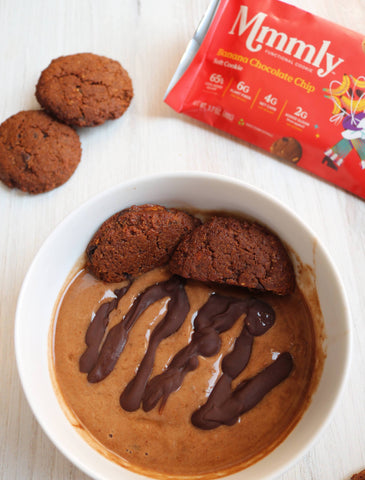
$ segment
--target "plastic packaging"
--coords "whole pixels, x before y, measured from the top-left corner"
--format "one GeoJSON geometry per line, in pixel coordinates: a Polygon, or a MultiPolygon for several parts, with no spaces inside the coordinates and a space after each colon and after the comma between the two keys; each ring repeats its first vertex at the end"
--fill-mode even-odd
{"type": "Polygon", "coordinates": [[[165,102],[178,112],[183,113],[258,146],[365,199],[365,36],[277,0],[213,0],[210,5],[184,55],[166,93],[165,102]]]}

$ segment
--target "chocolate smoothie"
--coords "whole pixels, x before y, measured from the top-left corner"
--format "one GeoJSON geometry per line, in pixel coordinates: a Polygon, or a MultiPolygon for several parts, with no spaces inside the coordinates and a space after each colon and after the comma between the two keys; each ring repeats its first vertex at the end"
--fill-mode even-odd
{"type": "Polygon", "coordinates": [[[167,267],[158,267],[131,280],[115,283],[106,283],[96,278],[84,268],[79,268],[65,287],[54,321],[53,350],[53,365],[56,388],[71,421],[94,447],[110,459],[134,471],[159,478],[170,476],[203,476],[213,478],[243,469],[266,455],[285,439],[300,419],[309,402],[320,375],[324,356],[313,313],[298,286],[290,295],[281,296],[268,293],[253,293],[244,288],[214,285],[186,279],[171,274],[167,267]]]}

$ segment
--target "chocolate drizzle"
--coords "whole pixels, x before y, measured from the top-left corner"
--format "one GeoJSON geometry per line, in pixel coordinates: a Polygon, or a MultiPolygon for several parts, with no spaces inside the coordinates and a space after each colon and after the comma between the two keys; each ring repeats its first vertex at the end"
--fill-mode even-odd
{"type": "Polygon", "coordinates": [[[101,381],[109,375],[113,369],[123,350],[128,339],[129,332],[141,314],[154,302],[172,294],[180,284],[179,278],[174,276],[165,282],[158,283],[148,288],[137,297],[130,309],[120,322],[110,329],[100,351],[96,362],[88,372],[88,382],[93,383],[101,381]]]}
{"type": "MultiPolygon", "coordinates": [[[[293,361],[290,353],[286,352],[280,355],[274,362],[251,379],[243,381],[237,386],[235,390],[231,391],[231,383],[234,377],[231,373],[230,369],[224,369],[222,364],[223,373],[210,395],[206,403],[193,413],[191,420],[196,427],[207,430],[215,428],[221,425],[233,425],[238,420],[239,416],[251,409],[259,403],[268,392],[288,377],[293,367],[293,361]]],[[[250,344],[250,335],[246,332],[244,328],[240,336],[244,354],[242,363],[244,366],[241,371],[244,369],[248,362],[251,345],[247,348],[245,344],[250,344]]],[[[242,349],[240,346],[238,351],[242,349]]]]}
{"type": "Polygon", "coordinates": [[[222,359],[222,374],[205,403],[193,413],[191,421],[197,428],[210,429],[223,425],[233,425],[241,415],[256,405],[273,388],[285,379],[291,372],[293,365],[292,356],[288,353],[283,353],[271,364],[252,378],[241,383],[232,391],[232,382],[245,368],[249,362],[255,336],[263,335],[275,323],[275,313],[270,305],[254,298],[243,299],[212,293],[207,301],[198,311],[194,321],[194,329],[190,342],[176,354],[163,372],[149,380],[153,368],[156,352],[162,340],[173,334],[181,327],[189,312],[190,306],[185,290],[185,280],[177,276],[172,276],[169,280],[152,285],[139,295],[121,321],[109,330],[102,345],[111,311],[116,308],[120,299],[130,286],[115,291],[116,298],[100,307],[87,331],[85,341],[88,347],[80,359],[80,371],[88,374],[88,381],[94,383],[103,380],[113,369],[128,339],[129,332],[142,313],[153,303],[165,297],[170,297],[165,315],[152,332],[146,352],[135,375],[125,388],[120,397],[120,406],[127,411],[135,411],[141,406],[147,413],[160,403],[159,410],[162,410],[168,399],[169,395],[180,388],[188,372],[196,369],[199,365],[198,356],[210,357],[218,353],[221,346],[220,334],[230,329],[238,319],[245,315],[243,327],[231,351],[222,359]]]}
{"type": "Polygon", "coordinates": [[[249,305],[243,328],[236,340],[232,351],[225,356],[222,361],[222,375],[214,387],[205,404],[192,414],[191,418],[192,424],[199,428],[207,430],[216,428],[221,425],[234,425],[240,416],[258,404],[268,392],[288,377],[294,365],[290,353],[286,352],[280,355],[274,363],[270,365],[251,379],[243,381],[232,391],[231,383],[246,367],[250,359],[253,342],[253,337],[263,335],[274,324],[275,314],[270,306],[253,298],[249,305]]]}
{"type": "Polygon", "coordinates": [[[85,337],[85,341],[87,348],[79,360],[79,367],[81,372],[86,373],[90,372],[96,363],[99,353],[99,349],[109,322],[109,316],[111,312],[117,308],[119,301],[129,288],[129,284],[128,286],[115,290],[114,293],[115,297],[109,302],[102,304],[97,311],[87,330],[85,337]]]}
{"type": "MultiPolygon", "coordinates": [[[[209,357],[218,353],[221,345],[221,340],[219,334],[230,329],[237,320],[244,314],[250,317],[259,309],[257,305],[258,301],[246,300],[228,297],[217,294],[213,294],[199,311],[194,322],[194,332],[191,340],[189,344],[177,353],[163,373],[154,377],[148,384],[143,400],[143,409],[148,412],[155,407],[160,400],[163,406],[172,392],[177,390],[181,386],[185,376],[188,372],[197,368],[199,364],[198,359],[199,355],[209,357]]],[[[272,324],[274,320],[274,313],[271,309],[273,316],[271,323],[272,324]]],[[[259,302],[263,305],[268,306],[259,302]]]]}
{"type": "Polygon", "coordinates": [[[182,325],[189,311],[190,307],[183,283],[178,282],[175,276],[175,281],[171,284],[167,282],[165,285],[166,289],[166,295],[170,295],[171,298],[168,304],[168,309],[164,319],[161,320],[152,332],[148,347],[136,374],[126,387],[120,398],[120,403],[121,407],[128,411],[136,411],[140,406],[147,382],[152,370],[157,349],[161,341],[176,332],[182,325]]]}

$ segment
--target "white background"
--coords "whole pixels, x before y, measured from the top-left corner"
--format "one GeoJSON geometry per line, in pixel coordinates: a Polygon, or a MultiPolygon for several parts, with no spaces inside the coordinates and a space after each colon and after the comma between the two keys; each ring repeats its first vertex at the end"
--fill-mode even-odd
{"type": "MultiPolygon", "coordinates": [[[[161,99],[185,49],[210,0],[0,0],[0,122],[21,110],[38,108],[34,92],[39,75],[52,59],[65,54],[89,51],[119,60],[129,72],[134,84],[135,94],[131,107],[122,118],[99,127],[79,130],[83,150],[81,163],[73,177],[63,186],[46,194],[30,196],[0,185],[0,478],[8,480],[65,480],[87,480],[87,476],[74,467],[54,447],[37,424],[24,397],[16,370],[13,341],[14,320],[17,298],[23,278],[37,250],[56,225],[70,212],[95,194],[128,179],[156,172],[191,170],[215,172],[238,178],[263,189],[288,205],[311,227],[328,249],[343,279],[350,303],[354,332],[354,351],[351,373],[346,390],[332,421],[317,443],[299,463],[282,476],[280,480],[345,480],[365,466],[365,202],[301,170],[275,159],[240,141],[173,112],[161,99]]],[[[365,0],[296,0],[295,4],[314,13],[365,34],[365,0]]]]}

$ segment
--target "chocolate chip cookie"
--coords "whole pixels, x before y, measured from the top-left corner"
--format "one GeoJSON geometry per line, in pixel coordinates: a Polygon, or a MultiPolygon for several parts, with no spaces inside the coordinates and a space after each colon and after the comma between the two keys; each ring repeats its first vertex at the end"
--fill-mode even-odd
{"type": "Polygon", "coordinates": [[[66,124],[82,127],[99,125],[110,119],[115,119],[121,116],[128,107],[133,97],[133,91],[132,82],[127,72],[119,62],[106,57],[90,53],[79,53],[73,55],[63,56],[53,60],[47,68],[42,72],[36,87],[36,97],[39,102],[47,111],[66,124]]]}
{"type": "Polygon", "coordinates": [[[295,278],[293,266],[285,247],[277,236],[259,224],[230,217],[220,217],[216,216],[198,227],[178,245],[170,261],[169,266],[170,271],[183,277],[200,281],[231,285],[235,285],[257,290],[269,291],[281,295],[285,295],[293,291],[295,283],[295,278]]]}
{"type": "Polygon", "coordinates": [[[285,160],[288,160],[294,163],[298,163],[302,156],[302,148],[299,142],[295,138],[291,137],[283,137],[278,139],[272,144],[271,148],[271,152],[275,155],[285,160]]]}
{"type": "Polygon", "coordinates": [[[56,120],[43,111],[39,110],[31,110],[20,112],[10,117],[0,125],[0,180],[10,188],[17,188],[25,192],[36,194],[51,190],[65,183],[73,174],[81,159],[81,144],[78,135],[73,128],[56,120]]]}
{"type": "Polygon", "coordinates": [[[97,277],[108,282],[119,282],[131,276],[135,276],[166,264],[169,260],[176,246],[184,236],[194,229],[200,223],[198,219],[182,211],[174,209],[166,209],[162,205],[148,205],[133,206],[113,215],[102,224],[89,243],[86,250],[87,258],[87,268],[97,277]]]}
{"type": "Polygon", "coordinates": [[[365,469],[355,474],[351,477],[351,480],[365,480],[365,469]]]}

